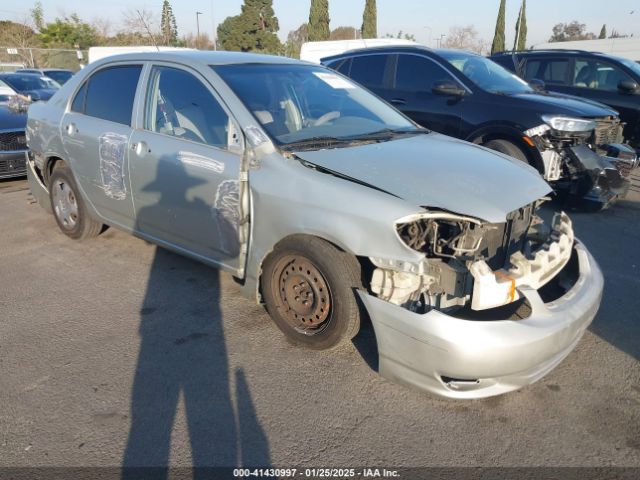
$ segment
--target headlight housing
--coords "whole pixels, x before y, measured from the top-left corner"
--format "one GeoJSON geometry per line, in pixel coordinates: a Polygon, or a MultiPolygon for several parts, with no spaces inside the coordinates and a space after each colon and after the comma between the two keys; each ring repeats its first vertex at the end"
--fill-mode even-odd
{"type": "Polygon", "coordinates": [[[554,130],[562,132],[574,133],[589,132],[593,131],[596,127],[595,121],[584,119],[555,115],[543,115],[542,120],[554,130]]]}

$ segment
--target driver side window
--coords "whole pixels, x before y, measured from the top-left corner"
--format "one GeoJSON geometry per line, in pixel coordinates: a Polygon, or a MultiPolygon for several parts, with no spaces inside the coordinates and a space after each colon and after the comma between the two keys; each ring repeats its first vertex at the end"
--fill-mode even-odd
{"type": "Polygon", "coordinates": [[[398,55],[395,84],[398,90],[409,92],[430,92],[435,83],[445,81],[457,84],[456,80],[438,64],[426,58],[414,55],[402,55],[398,55]]]}
{"type": "Polygon", "coordinates": [[[183,70],[164,66],[156,66],[151,71],[145,109],[145,119],[144,126],[147,130],[224,149],[228,148],[227,135],[229,120],[228,115],[215,98],[202,82],[193,75],[183,70]]]}

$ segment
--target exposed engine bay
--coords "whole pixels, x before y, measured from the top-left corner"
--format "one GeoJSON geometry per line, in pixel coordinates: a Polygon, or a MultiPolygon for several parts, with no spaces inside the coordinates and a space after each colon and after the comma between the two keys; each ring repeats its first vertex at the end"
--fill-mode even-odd
{"type": "Polygon", "coordinates": [[[541,156],[544,167],[543,177],[557,188],[565,191],[573,204],[582,199],[598,207],[605,207],[617,199],[625,196],[630,186],[628,179],[630,172],[638,166],[638,157],[630,146],[624,145],[622,135],[624,124],[617,118],[600,118],[592,120],[575,120],[573,124],[570,119],[556,117],[547,119],[547,123],[526,131],[525,135],[534,142],[541,156]]]}
{"type": "Polygon", "coordinates": [[[522,286],[538,289],[554,278],[564,267],[572,256],[574,236],[570,219],[563,213],[556,214],[550,224],[544,222],[536,213],[543,199],[511,213],[505,223],[492,224],[442,211],[436,211],[420,214],[397,221],[396,233],[407,246],[425,255],[425,260],[418,264],[371,258],[372,263],[377,267],[372,274],[371,291],[380,298],[418,313],[434,309],[449,311],[465,307],[480,311],[507,305],[519,299],[518,288],[522,286]]]}

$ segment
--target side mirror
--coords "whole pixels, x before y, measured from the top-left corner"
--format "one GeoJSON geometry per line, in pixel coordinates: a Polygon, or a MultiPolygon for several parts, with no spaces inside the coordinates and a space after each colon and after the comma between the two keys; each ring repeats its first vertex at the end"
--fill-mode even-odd
{"type": "Polygon", "coordinates": [[[635,81],[629,80],[621,80],[618,85],[618,89],[621,93],[628,94],[634,94],[638,92],[639,86],[635,81]]]}
{"type": "Polygon", "coordinates": [[[432,90],[433,93],[439,95],[447,96],[462,97],[466,94],[466,90],[457,84],[449,81],[442,81],[434,83],[432,90]]]}
{"type": "Polygon", "coordinates": [[[540,79],[534,78],[529,83],[530,86],[536,91],[541,92],[545,91],[546,86],[544,81],[540,79]]]}

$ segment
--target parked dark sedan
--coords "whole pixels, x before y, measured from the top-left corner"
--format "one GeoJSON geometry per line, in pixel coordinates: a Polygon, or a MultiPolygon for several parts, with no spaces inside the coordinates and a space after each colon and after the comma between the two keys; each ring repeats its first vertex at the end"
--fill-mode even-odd
{"type": "Polygon", "coordinates": [[[59,89],[54,87],[55,83],[51,81],[47,81],[37,74],[25,73],[0,73],[0,80],[2,80],[14,89],[18,93],[29,98],[33,101],[46,101],[59,89]]]}
{"type": "Polygon", "coordinates": [[[527,83],[495,63],[479,55],[455,50],[433,50],[418,46],[399,46],[357,50],[323,59],[322,63],[354,79],[391,103],[418,123],[433,130],[491,148],[532,165],[560,192],[567,194],[569,199],[597,208],[603,207],[626,193],[630,183],[622,177],[614,164],[600,155],[630,156],[629,162],[635,167],[636,155],[630,148],[620,144],[622,137],[622,128],[616,111],[601,104],[561,95],[538,92],[527,83]]]}
{"type": "Polygon", "coordinates": [[[640,64],[628,59],[595,52],[572,50],[536,50],[524,52],[495,54],[491,59],[528,81],[536,80],[542,81],[548,90],[573,95],[607,104],[619,112],[622,120],[626,123],[624,134],[625,138],[636,150],[640,150],[640,64]]]}
{"type": "Polygon", "coordinates": [[[28,73],[35,74],[49,78],[62,85],[68,81],[74,74],[74,72],[70,70],[64,69],[46,68],[42,69],[32,68],[24,69],[17,70],[17,73],[28,73]]]}
{"type": "Polygon", "coordinates": [[[26,161],[28,149],[25,134],[27,119],[26,108],[17,108],[6,103],[0,103],[0,179],[22,176],[26,175],[26,161]]]}

